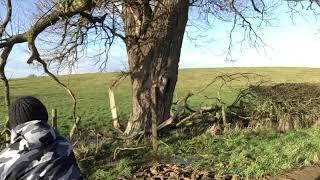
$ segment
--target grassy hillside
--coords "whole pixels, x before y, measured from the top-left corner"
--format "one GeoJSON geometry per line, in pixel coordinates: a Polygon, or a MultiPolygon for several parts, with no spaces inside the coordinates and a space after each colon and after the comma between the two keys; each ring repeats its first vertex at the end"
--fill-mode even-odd
{"type": "MultiPolygon", "coordinates": [[[[282,173],[293,168],[319,163],[320,151],[319,141],[320,143],[319,128],[292,130],[285,133],[280,133],[272,131],[260,132],[231,132],[221,136],[213,137],[206,133],[187,139],[180,139],[174,136],[162,139],[157,156],[161,159],[170,163],[183,161],[196,169],[213,171],[218,174],[238,174],[244,177],[252,177],[257,178],[282,173]]],[[[179,78],[175,94],[175,99],[183,98],[188,92],[194,92],[204,87],[218,76],[224,73],[255,73],[263,76],[251,75],[250,82],[254,83],[263,79],[268,84],[291,82],[301,82],[320,83],[320,69],[302,68],[219,68],[217,69],[188,69],[180,70],[179,78]]],[[[97,73],[80,75],[64,76],[58,77],[75,92],[78,102],[77,115],[82,116],[82,127],[89,129],[102,128],[108,130],[111,125],[111,121],[107,91],[113,80],[117,79],[118,73],[97,73]]],[[[24,95],[31,95],[40,98],[45,104],[50,112],[53,107],[58,109],[59,130],[65,135],[68,131],[72,122],[71,114],[72,102],[66,92],[48,77],[35,77],[23,79],[14,79],[10,81],[12,98],[24,95]]],[[[114,170],[110,170],[103,165],[113,154],[114,147],[109,144],[104,146],[101,145],[101,152],[84,161],[79,161],[85,176],[91,176],[95,179],[104,179],[112,177],[117,177],[124,173],[131,173],[129,165],[124,166],[119,162],[114,170]]],[[[120,115],[124,120],[130,116],[131,108],[130,80],[126,79],[114,90],[120,115]]],[[[215,100],[211,97],[216,97],[221,82],[219,81],[209,87],[198,96],[193,97],[189,100],[192,106],[206,106],[212,104],[215,100]]],[[[233,82],[230,87],[222,88],[221,97],[227,103],[233,102],[238,90],[248,85],[246,79],[233,82]]],[[[144,151],[134,151],[134,157],[129,153],[120,154],[121,158],[129,162],[133,159],[140,158],[146,159],[154,157],[154,153],[148,148],[144,151]]],[[[2,126],[5,118],[4,102],[1,100],[0,115],[2,126]]],[[[91,144],[76,150],[78,154],[91,148],[95,151],[96,147],[91,144]]]]}
{"type": "MultiPolygon", "coordinates": [[[[60,79],[70,87],[75,92],[78,102],[77,114],[82,117],[83,125],[90,128],[105,126],[110,126],[110,118],[107,90],[113,80],[117,78],[118,74],[114,73],[99,73],[95,74],[89,74],[66,76],[61,76],[60,79]]],[[[265,80],[269,83],[294,82],[309,82],[316,83],[320,82],[320,69],[302,68],[219,68],[215,69],[188,69],[180,70],[179,78],[175,94],[175,98],[182,98],[186,93],[198,90],[206,85],[210,82],[218,75],[224,73],[257,73],[263,75],[265,80]]],[[[11,89],[11,93],[13,100],[16,96],[31,95],[40,98],[45,104],[50,112],[52,108],[58,108],[59,125],[62,132],[66,132],[70,127],[71,123],[71,110],[72,106],[70,97],[66,93],[66,92],[48,77],[34,77],[36,78],[14,79],[10,81],[11,89]]],[[[115,90],[115,94],[120,116],[123,118],[129,117],[131,109],[131,97],[130,82],[126,78],[115,90]]],[[[203,97],[206,96],[211,97],[216,95],[218,85],[213,85],[203,92],[201,97],[190,98],[192,106],[211,104],[209,100],[203,97]]],[[[235,98],[236,91],[229,88],[224,88],[221,97],[227,102],[231,102],[235,98]]],[[[3,124],[5,118],[4,103],[2,100],[0,106],[0,122],[3,124]]],[[[233,83],[233,88],[237,89],[245,86],[245,82],[241,81],[233,83]]]]}

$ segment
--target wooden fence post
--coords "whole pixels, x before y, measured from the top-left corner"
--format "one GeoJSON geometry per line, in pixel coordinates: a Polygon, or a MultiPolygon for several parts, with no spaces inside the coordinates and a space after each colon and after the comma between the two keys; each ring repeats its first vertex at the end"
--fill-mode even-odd
{"type": "Polygon", "coordinates": [[[51,121],[52,119],[52,122],[51,123],[54,130],[58,132],[57,117],[57,109],[52,109],[52,115],[51,113],[52,117],[51,121]]]}
{"type": "Polygon", "coordinates": [[[157,86],[154,86],[153,89],[153,93],[154,97],[152,107],[153,105],[152,109],[152,113],[151,111],[152,115],[152,140],[153,150],[156,151],[158,150],[158,138],[157,129],[156,108],[157,108],[156,104],[157,92],[158,92],[157,90],[157,86]]]}
{"type": "Polygon", "coordinates": [[[6,142],[6,147],[8,147],[10,143],[11,139],[10,135],[11,136],[10,132],[11,133],[9,129],[8,130],[9,126],[9,117],[7,114],[6,118],[5,131],[4,129],[5,133],[4,131],[5,135],[5,140],[7,143],[6,142]]]}
{"type": "Polygon", "coordinates": [[[115,100],[114,94],[112,89],[110,87],[109,89],[109,96],[110,108],[112,117],[113,127],[118,131],[121,133],[123,133],[120,126],[118,117],[117,112],[117,110],[115,100]]]}
{"type": "Polygon", "coordinates": [[[228,126],[227,125],[226,112],[225,113],[226,109],[226,106],[224,102],[222,101],[219,90],[217,93],[219,103],[221,104],[221,113],[224,127],[228,126]]]}

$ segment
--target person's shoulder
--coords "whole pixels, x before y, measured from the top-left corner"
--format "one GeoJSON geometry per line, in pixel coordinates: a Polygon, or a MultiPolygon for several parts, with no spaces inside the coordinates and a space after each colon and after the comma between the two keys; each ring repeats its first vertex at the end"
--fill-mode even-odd
{"type": "MultiPolygon", "coordinates": [[[[19,143],[17,142],[15,143],[9,144],[8,147],[7,147],[0,152],[0,158],[3,157],[10,157],[14,155],[16,156],[23,153],[24,151],[19,150],[19,143]]],[[[2,162],[1,159],[0,162],[2,162]]]]}

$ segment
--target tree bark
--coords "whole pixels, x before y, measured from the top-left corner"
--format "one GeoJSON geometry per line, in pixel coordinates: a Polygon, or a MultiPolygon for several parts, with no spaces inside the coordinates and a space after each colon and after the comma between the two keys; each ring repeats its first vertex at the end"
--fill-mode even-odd
{"type": "Polygon", "coordinates": [[[178,66],[180,58],[181,48],[186,25],[188,18],[188,14],[189,2],[185,0],[166,0],[158,4],[152,10],[147,1],[138,1],[124,6],[124,13],[123,17],[125,25],[126,42],[128,57],[130,78],[131,78],[133,98],[133,105],[132,114],[125,131],[125,135],[133,135],[144,129],[145,134],[150,135],[151,129],[152,119],[156,118],[158,125],[170,117],[170,110],[174,91],[178,75],[178,66]]]}

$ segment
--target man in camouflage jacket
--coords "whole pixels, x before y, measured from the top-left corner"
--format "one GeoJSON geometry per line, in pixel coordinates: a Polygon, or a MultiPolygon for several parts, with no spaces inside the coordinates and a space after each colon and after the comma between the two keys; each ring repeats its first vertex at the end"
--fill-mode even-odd
{"type": "Polygon", "coordinates": [[[10,107],[9,118],[9,126],[11,129],[11,141],[9,146],[0,153],[0,180],[36,180],[40,179],[47,180],[73,180],[82,179],[73,153],[71,144],[67,140],[62,137],[57,135],[53,129],[47,122],[47,111],[40,101],[32,97],[21,97],[10,107]]]}

